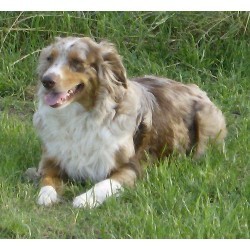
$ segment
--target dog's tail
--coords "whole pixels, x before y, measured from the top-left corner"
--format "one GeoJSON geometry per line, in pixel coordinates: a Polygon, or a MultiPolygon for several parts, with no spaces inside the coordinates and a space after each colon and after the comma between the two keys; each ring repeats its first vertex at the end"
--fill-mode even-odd
{"type": "Polygon", "coordinates": [[[224,147],[224,140],[227,134],[226,123],[225,118],[220,109],[215,106],[212,102],[204,101],[205,102],[201,102],[197,103],[197,105],[196,110],[197,110],[195,118],[197,131],[197,142],[195,154],[195,158],[201,156],[204,152],[209,141],[214,142],[220,144],[224,147]]]}

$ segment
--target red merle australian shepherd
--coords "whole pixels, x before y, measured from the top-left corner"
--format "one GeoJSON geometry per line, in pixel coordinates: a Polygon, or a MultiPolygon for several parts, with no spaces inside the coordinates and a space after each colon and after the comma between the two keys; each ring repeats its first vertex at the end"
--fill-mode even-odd
{"type": "Polygon", "coordinates": [[[226,134],[226,126],[223,114],[210,100],[205,93],[193,84],[184,84],[165,78],[150,76],[128,79],[120,56],[113,45],[105,41],[98,43],[89,38],[66,37],[68,38],[57,38],[54,43],[43,49],[40,56],[38,68],[39,82],[38,96],[39,102],[37,111],[34,115],[34,123],[43,145],[43,151],[38,170],[41,177],[41,188],[38,198],[38,204],[47,206],[59,201],[64,179],[69,178],[79,181],[90,180],[95,184],[90,190],[74,198],[73,207],[94,207],[104,202],[107,197],[119,194],[125,186],[132,187],[143,172],[140,163],[145,157],[145,153],[151,155],[152,159],[157,159],[168,155],[175,151],[186,154],[192,151],[195,158],[203,154],[209,141],[215,141],[222,144],[226,134]]]}

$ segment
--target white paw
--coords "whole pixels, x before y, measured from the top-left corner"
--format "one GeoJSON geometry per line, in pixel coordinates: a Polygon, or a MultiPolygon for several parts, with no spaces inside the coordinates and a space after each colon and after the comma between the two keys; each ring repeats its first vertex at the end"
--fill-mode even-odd
{"type": "Polygon", "coordinates": [[[75,198],[73,202],[73,207],[78,208],[94,208],[98,206],[99,205],[100,205],[93,195],[89,194],[88,193],[88,192],[85,193],[76,197],[75,198]]]}
{"type": "Polygon", "coordinates": [[[59,200],[56,190],[51,186],[46,186],[42,187],[39,193],[37,202],[39,205],[48,206],[53,204],[54,203],[58,202],[59,200]]]}
{"type": "Polygon", "coordinates": [[[116,181],[109,179],[104,180],[98,183],[92,188],[85,193],[78,196],[74,199],[73,203],[73,207],[80,208],[86,208],[86,207],[90,208],[94,208],[98,206],[104,202],[107,198],[113,195],[117,196],[122,189],[121,184],[116,181]]]}

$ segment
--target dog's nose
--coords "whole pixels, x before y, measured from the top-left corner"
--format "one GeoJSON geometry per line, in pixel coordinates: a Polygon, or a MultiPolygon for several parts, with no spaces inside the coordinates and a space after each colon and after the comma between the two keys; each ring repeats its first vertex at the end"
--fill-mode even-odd
{"type": "Polygon", "coordinates": [[[54,87],[56,83],[55,77],[52,75],[46,75],[42,77],[41,81],[44,87],[48,89],[50,89],[54,87]]]}

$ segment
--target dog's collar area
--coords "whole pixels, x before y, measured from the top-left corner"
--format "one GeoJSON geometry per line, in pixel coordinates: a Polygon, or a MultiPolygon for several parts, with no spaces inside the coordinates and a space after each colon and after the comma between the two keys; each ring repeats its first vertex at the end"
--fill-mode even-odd
{"type": "Polygon", "coordinates": [[[79,83],[79,84],[75,86],[75,87],[65,92],[59,92],[51,91],[46,94],[45,94],[44,98],[45,104],[46,104],[51,107],[56,108],[61,106],[71,100],[77,93],[83,89],[84,85],[83,83],[79,83]]]}

